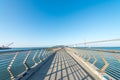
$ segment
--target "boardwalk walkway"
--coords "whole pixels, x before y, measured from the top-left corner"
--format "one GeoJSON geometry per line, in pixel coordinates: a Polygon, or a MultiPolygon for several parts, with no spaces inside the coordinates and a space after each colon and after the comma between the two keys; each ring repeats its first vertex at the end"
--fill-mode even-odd
{"type": "Polygon", "coordinates": [[[37,70],[37,72],[35,72],[32,76],[27,79],[29,80],[95,80],[80,66],[81,65],[77,63],[69,54],[70,53],[68,53],[63,49],[60,50],[51,57],[42,67],[37,70]]]}

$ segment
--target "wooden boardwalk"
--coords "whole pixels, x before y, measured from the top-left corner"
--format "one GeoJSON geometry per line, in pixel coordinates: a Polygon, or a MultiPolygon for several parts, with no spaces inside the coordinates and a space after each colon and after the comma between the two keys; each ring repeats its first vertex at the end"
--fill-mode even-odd
{"type": "Polygon", "coordinates": [[[35,72],[31,77],[30,76],[28,80],[95,80],[80,66],[81,65],[77,63],[69,54],[70,53],[68,53],[63,49],[60,50],[51,57],[42,67],[37,70],[37,72],[35,72]]]}

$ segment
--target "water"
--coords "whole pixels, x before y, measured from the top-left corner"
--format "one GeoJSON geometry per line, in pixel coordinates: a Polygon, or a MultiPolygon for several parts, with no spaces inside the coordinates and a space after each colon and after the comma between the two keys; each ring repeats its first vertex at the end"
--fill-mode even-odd
{"type": "MultiPolygon", "coordinates": [[[[37,50],[39,49],[39,53],[40,53],[43,48],[13,48],[12,49],[4,50],[0,50],[0,80],[10,80],[10,76],[7,70],[7,68],[11,61],[15,55],[15,51],[26,50],[35,49],[33,50],[32,51],[27,61],[27,63],[31,68],[34,64],[34,61],[33,63],[32,59],[36,51],[37,50]],[[3,53],[6,52],[8,53],[3,53]]],[[[108,52],[103,52],[103,55],[110,65],[109,66],[106,70],[105,72],[117,80],[120,80],[120,63],[114,56],[113,53],[112,53],[108,52]]],[[[27,51],[22,51],[24,52],[20,52],[18,56],[17,54],[17,58],[11,69],[15,75],[16,76],[22,72],[25,71],[25,67],[24,67],[23,63],[22,63],[25,58],[27,54],[27,51]]],[[[98,54],[98,52],[97,51],[93,51],[93,53],[92,54],[96,56],[98,59],[98,60],[95,65],[97,68],[101,69],[104,65],[104,63],[98,54]]],[[[120,47],[93,47],[92,48],[88,48],[86,49],[91,49],[106,50],[115,50],[119,51],[120,49],[120,47]]],[[[94,61],[94,58],[93,57],[88,61],[91,63],[95,62],[94,61]]],[[[37,61],[38,63],[39,61],[38,57],[34,59],[37,61]]],[[[120,54],[118,53],[114,53],[114,54],[117,54],[120,58],[120,54]]],[[[87,59],[89,58],[85,56],[84,58],[87,59]]],[[[80,51],[78,52],[82,54],[80,51]]],[[[39,56],[39,54],[37,54],[37,56],[39,56]]],[[[44,50],[43,51],[44,53],[44,50]]]]}
{"type": "MultiPolygon", "coordinates": [[[[26,62],[30,68],[31,67],[35,64],[34,63],[32,60],[33,57],[37,50],[38,50],[37,56],[39,53],[39,55],[46,49],[44,48],[11,48],[13,49],[1,50],[0,51],[0,80],[10,80],[10,76],[8,70],[7,72],[7,68],[13,58],[16,54],[16,51],[27,50],[31,50],[31,52],[29,56],[27,61],[26,62]]],[[[15,77],[24,71],[25,71],[25,65],[24,67],[23,62],[28,52],[29,51],[21,51],[23,52],[19,52],[15,60],[15,61],[12,66],[11,69],[15,77]]],[[[35,57],[36,62],[37,62],[41,61],[39,59],[39,57],[35,57]]]]}
{"type": "MultiPolygon", "coordinates": [[[[108,68],[105,70],[106,73],[111,76],[117,80],[120,80],[120,53],[119,52],[117,53],[105,52],[101,52],[103,55],[105,59],[109,64],[108,68]],[[115,56],[117,55],[119,58],[118,60],[115,56]]],[[[80,47],[80,50],[78,47],[78,51],[80,55],[83,55],[87,52],[89,56],[93,57],[88,61],[92,64],[94,61],[93,55],[97,58],[97,62],[94,64],[98,69],[102,69],[104,65],[104,63],[102,59],[98,53],[100,52],[96,51],[91,51],[88,49],[97,50],[108,50],[106,51],[111,50],[120,51],[120,47],[93,47],[89,48],[82,48],[82,51],[80,47]],[[86,49],[88,50],[85,50],[86,49]]],[[[89,58],[86,56],[81,57],[84,58],[86,60],[89,58]]]]}
{"type": "Polygon", "coordinates": [[[14,48],[2,50],[0,50],[0,53],[5,52],[15,51],[24,50],[37,49],[45,48],[46,47],[41,47],[33,48],[35,47],[31,48],[33,47],[29,48],[14,48]]]}
{"type": "Polygon", "coordinates": [[[118,50],[116,51],[120,50],[120,47],[90,47],[93,49],[106,50],[116,50],[114,51],[118,50]]]}

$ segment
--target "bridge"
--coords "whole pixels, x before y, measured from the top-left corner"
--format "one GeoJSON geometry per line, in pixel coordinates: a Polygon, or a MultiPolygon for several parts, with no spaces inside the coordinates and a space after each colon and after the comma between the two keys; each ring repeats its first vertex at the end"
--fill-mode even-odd
{"type": "Polygon", "coordinates": [[[23,50],[9,51],[1,52],[0,55],[0,80],[119,80],[120,78],[120,68],[119,70],[120,64],[120,56],[119,52],[110,51],[94,50],[81,48],[65,47],[59,47],[55,48],[43,48],[23,50]]]}

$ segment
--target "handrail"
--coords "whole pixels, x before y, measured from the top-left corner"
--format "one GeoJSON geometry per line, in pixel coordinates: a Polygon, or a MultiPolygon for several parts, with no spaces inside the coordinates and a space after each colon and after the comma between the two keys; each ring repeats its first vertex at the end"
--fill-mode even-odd
{"type": "MultiPolygon", "coordinates": [[[[7,50],[3,51],[0,51],[0,54],[10,53],[17,52],[22,52],[32,50],[40,50],[42,48],[34,48],[32,49],[31,47],[30,49],[26,49],[22,50],[23,49],[19,50],[9,50],[5,51],[7,50]]],[[[43,49],[45,49],[44,47],[43,49]]]]}
{"type": "MultiPolygon", "coordinates": [[[[108,70],[112,67],[111,61],[109,61],[109,59],[110,57],[108,56],[114,57],[114,59],[119,60],[119,55],[118,57],[117,52],[111,53],[113,52],[107,52],[100,50],[101,51],[93,50],[85,49],[73,48],[76,52],[78,55],[84,55],[84,57],[82,56],[80,56],[85,62],[88,61],[86,62],[94,66],[95,67],[97,68],[95,68],[98,72],[102,73],[106,74],[104,75],[107,75],[114,80],[114,78],[105,73],[107,72],[108,74],[108,70]],[[95,58],[94,59],[94,60],[91,64],[89,60],[92,58],[91,57],[95,58]],[[85,56],[89,56],[88,57],[86,60],[85,56]]],[[[115,66],[115,69],[111,69],[114,70],[117,68],[115,66]]],[[[119,65],[120,66],[118,62],[117,65],[119,65]]],[[[118,74],[113,74],[116,75],[118,74]]],[[[112,58],[111,59],[112,61],[112,58]]]]}
{"type": "Polygon", "coordinates": [[[113,42],[120,41],[119,37],[118,39],[112,39],[106,40],[94,41],[86,42],[85,40],[85,42],[73,44],[67,45],[65,46],[73,47],[71,46],[75,47],[79,45],[84,45],[86,47],[87,44],[91,44],[100,43],[113,42]]]}
{"type": "Polygon", "coordinates": [[[0,56],[0,63],[3,64],[1,68],[0,66],[0,78],[3,80],[5,80],[9,78],[9,79],[14,80],[17,78],[21,77],[23,75],[27,73],[25,72],[27,72],[32,68],[38,67],[36,66],[38,65],[52,54],[54,53],[54,50],[53,49],[49,49],[49,51],[47,50],[46,52],[46,48],[40,48],[42,49],[35,48],[37,49],[18,50],[7,52],[9,51],[4,52],[6,51],[2,52],[4,53],[0,52],[1,53],[0,56]],[[8,77],[2,77],[1,74],[2,73],[8,77]],[[5,72],[1,72],[1,70],[3,71],[5,72]]]}

